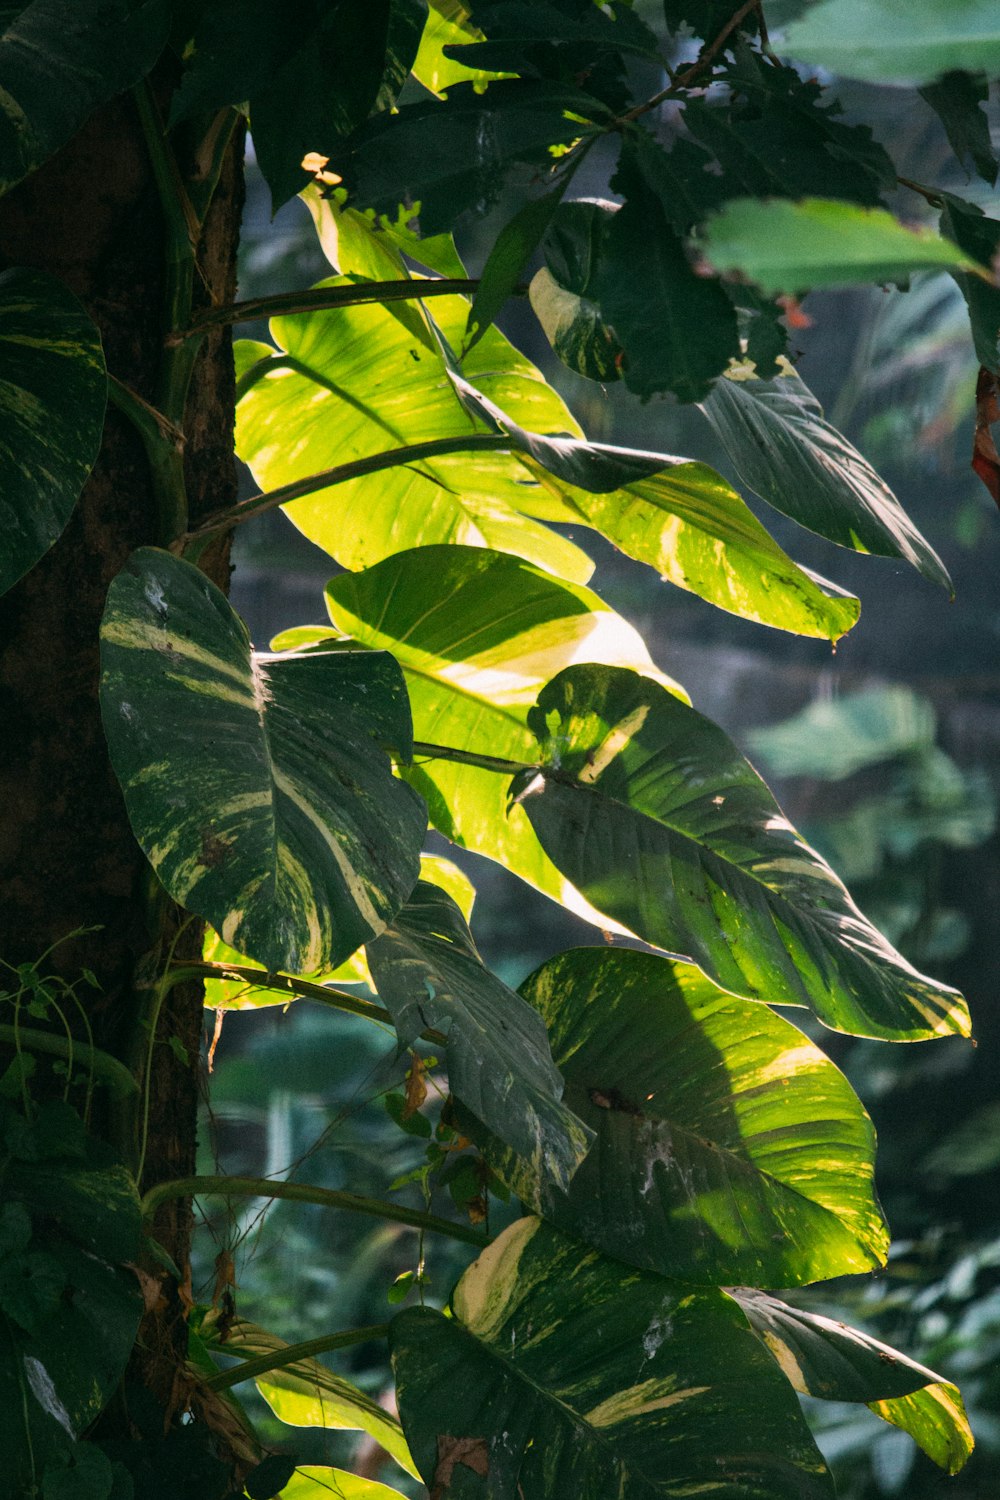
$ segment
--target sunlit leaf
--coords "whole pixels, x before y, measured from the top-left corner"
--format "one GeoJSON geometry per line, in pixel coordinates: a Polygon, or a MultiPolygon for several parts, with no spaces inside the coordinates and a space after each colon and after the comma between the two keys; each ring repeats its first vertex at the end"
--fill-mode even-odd
{"type": "Polygon", "coordinates": [[[739,1309],[720,1290],[697,1290],[631,1269],[586,1248],[536,1219],[524,1218],[513,1225],[466,1271],[453,1296],[454,1319],[428,1309],[407,1309],[393,1321],[391,1339],[401,1417],[422,1476],[432,1492],[531,1496],[554,1500],[650,1500],[654,1497],[743,1496],[771,1500],[819,1500],[832,1495],[832,1482],[785,1379],[748,1329],[739,1309]]]}
{"type": "Polygon", "coordinates": [[[388,751],[408,758],[411,729],[404,685],[396,664],[386,655],[345,652],[264,657],[253,654],[245,627],[219,591],[193,566],[156,549],[140,549],[111,586],[102,627],[102,704],[109,749],[137,837],[172,897],[209,921],[227,943],[271,968],[304,973],[334,967],[384,926],[406,898],[416,878],[426,815],[420,799],[392,776],[388,751]]]}
{"type": "Polygon", "coordinates": [[[964,1465],[974,1447],[974,1438],[959,1390],[952,1383],[931,1384],[907,1396],[870,1403],[871,1409],[884,1420],[908,1433],[936,1464],[951,1474],[957,1473],[964,1465]]]}
{"type": "Polygon", "coordinates": [[[0,359],[3,369],[0,405],[0,593],[6,591],[39,561],[64,530],[101,445],[107,384],[100,334],[77,299],[59,282],[39,270],[13,269],[0,275],[0,359]]]}
{"type": "Polygon", "coordinates": [[[566,1080],[565,1102],[596,1132],[597,1140],[565,1192],[543,1181],[534,1164],[486,1143],[486,1158],[518,1195],[550,1221],[578,1238],[626,1262],[695,1283],[786,1286],[873,1269],[884,1262],[889,1236],[873,1194],[874,1130],[846,1078],[796,1027],[761,1006],[724,994],[692,966],[645,953],[594,948],[559,954],[527,980],[521,991],[546,1021],[553,1058],[566,1080]]]}
{"type": "Polygon", "coordinates": [[[401,1046],[409,1046],[427,1025],[445,1031],[447,1038],[447,1070],[450,1090],[514,1151],[529,1159],[539,1180],[566,1187],[590,1145],[591,1135],[569,1108],[560,1104],[564,1083],[551,1058],[545,1025],[535,1009],[485,968],[459,909],[446,893],[419,882],[406,905],[367,952],[376,989],[394,1019],[401,1046]]]}
{"type": "Polygon", "coordinates": [[[294,1476],[280,1492],[280,1500],[406,1500],[401,1492],[377,1481],[340,1469],[305,1464],[297,1468],[294,1476]]]}
{"type": "Polygon", "coordinates": [[[544,689],[529,717],[550,770],[516,782],[520,804],[549,856],[592,904],[649,942],[688,957],[719,985],[747,998],[810,1007],[827,1026],[860,1035],[909,1040],[969,1031],[968,1011],[959,993],[918,973],[862,915],[830,867],[796,834],[763,782],[721,729],[650,681],[614,667],[578,666],[566,669],[544,689]]]}

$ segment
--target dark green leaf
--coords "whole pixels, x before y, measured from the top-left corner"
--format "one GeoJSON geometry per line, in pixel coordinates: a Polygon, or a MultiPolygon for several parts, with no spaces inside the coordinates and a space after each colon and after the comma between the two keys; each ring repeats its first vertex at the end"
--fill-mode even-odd
{"type": "Polygon", "coordinates": [[[613,185],[627,199],[607,228],[598,280],[598,298],[602,313],[612,327],[624,351],[622,371],[627,387],[644,398],[668,390],[687,402],[699,400],[740,349],[736,318],[729,299],[716,281],[696,275],[659,195],[649,187],[635,152],[627,143],[613,185]],[[635,274],[641,264],[643,275],[635,274]]]}
{"type": "Polygon", "coordinates": [[[432,1492],[477,1497],[539,1496],[551,1500],[650,1500],[699,1494],[714,1500],[819,1500],[832,1495],[832,1483],[787,1383],[748,1329],[740,1310],[720,1290],[693,1290],[603,1257],[530,1217],[514,1224],[466,1271],[453,1296],[454,1319],[428,1309],[410,1308],[393,1319],[391,1338],[401,1416],[422,1476],[432,1492]]]}
{"type": "Polygon", "coordinates": [[[938,82],[926,86],[918,91],[939,117],[955,154],[967,171],[970,161],[981,178],[995,186],[998,173],[998,161],[991,142],[989,121],[982,106],[989,102],[989,81],[985,74],[958,70],[946,73],[938,82]]]}
{"type": "Polygon", "coordinates": [[[520,790],[519,799],[548,855],[590,902],[647,941],[690,958],[717,984],[737,994],[778,1004],[809,1005],[827,1026],[860,1035],[908,1039],[969,1032],[968,1012],[958,992],[918,974],[860,913],[829,866],[796,835],[765,785],[719,728],[651,682],[631,672],[608,667],[577,666],[566,669],[544,689],[529,717],[550,768],[520,790]]]}
{"type": "Polygon", "coordinates": [[[112,1496],[115,1477],[111,1462],[102,1450],[91,1443],[78,1443],[67,1453],[65,1465],[57,1467],[47,1465],[42,1486],[42,1500],[108,1500],[112,1496]]]}
{"type": "Polygon", "coordinates": [[[565,1192],[542,1181],[534,1165],[488,1139],[480,1142],[490,1164],[525,1201],[557,1226],[620,1260],[688,1281],[707,1284],[790,1285],[873,1269],[884,1262],[889,1235],[873,1194],[874,1130],[843,1074],[794,1026],[761,1006],[724,994],[691,965],[629,950],[577,949],[548,961],[521,989],[546,1022],[554,1060],[566,1080],[566,1102],[596,1133],[596,1142],[565,1192]]]}
{"type": "Polygon", "coordinates": [[[874,83],[920,84],[957,69],[986,72],[990,76],[1000,73],[1000,32],[994,0],[949,0],[883,0],[875,7],[867,0],[824,0],[787,28],[781,49],[793,58],[874,83]]]}
{"type": "Polygon", "coordinates": [[[427,1025],[445,1030],[447,1037],[447,1068],[450,1090],[514,1151],[530,1160],[541,1179],[565,1188],[589,1147],[591,1135],[571,1111],[560,1104],[564,1084],[551,1058],[545,1025],[534,1009],[484,967],[462,914],[449,896],[436,887],[420,882],[406,905],[383,935],[368,946],[368,957],[377,992],[392,1015],[402,1047],[410,1045],[427,1025]]]}
{"type": "Polygon", "coordinates": [[[475,345],[493,322],[520,280],[525,266],[549,225],[567,184],[562,181],[559,186],[542,198],[530,201],[505,225],[490,252],[469,312],[465,352],[475,345]]]}
{"type": "Polygon", "coordinates": [[[350,652],[254,656],[244,625],[223,596],[194,566],[154,549],[140,549],[112,585],[102,627],[102,703],[109,748],[136,835],[172,897],[211,922],[227,943],[271,968],[306,973],[337,964],[384,927],[402,904],[417,878],[426,811],[418,796],[392,776],[389,749],[408,759],[411,729],[405,689],[397,664],[385,655],[350,652]]]}
{"type": "Polygon", "coordinates": [[[400,205],[419,205],[421,232],[430,235],[452,229],[458,216],[468,208],[482,214],[495,202],[512,164],[555,165],[549,148],[567,145],[596,131],[593,122],[603,120],[607,110],[581,89],[535,81],[500,80],[481,93],[471,84],[455,84],[444,102],[432,101],[403,106],[395,116],[380,116],[356,132],[333,163],[349,191],[352,206],[372,207],[395,221],[400,205]]]}
{"type": "Polygon", "coordinates": [[[950,580],[943,564],[910,520],[888,486],[849,441],[825,420],[822,409],[810,389],[789,369],[775,380],[765,382],[752,378],[720,379],[702,405],[742,480],[763,499],[810,530],[842,546],[879,555],[900,557],[917,568],[924,576],[950,590],[950,580]]]}
{"type": "Polygon", "coordinates": [[[72,137],[99,105],[138,81],[153,65],[166,42],[170,13],[166,0],[32,0],[0,14],[0,193],[5,192],[39,166],[72,137]]]}
{"type": "Polygon", "coordinates": [[[266,1458],[249,1473],[244,1481],[244,1487],[251,1500],[269,1500],[284,1488],[295,1472],[297,1465],[297,1459],[278,1454],[273,1454],[266,1458]]]}
{"type": "Polygon", "coordinates": [[[57,280],[38,270],[13,269],[0,276],[0,358],[3,368],[0,410],[0,593],[5,591],[34,566],[63,532],[100,447],[108,382],[99,332],[75,297],[57,280]]]}
{"type": "MultiPolygon", "coordinates": [[[[711,43],[719,35],[735,13],[734,0],[663,0],[663,11],[667,27],[674,32],[682,27],[692,30],[707,43],[711,43]]],[[[759,23],[757,15],[751,10],[741,23],[741,31],[755,35],[759,23]]]]}
{"type": "MultiPolygon", "coordinates": [[[[974,346],[979,363],[994,373],[1000,372],[1000,287],[987,285],[979,277],[959,272],[954,275],[968,306],[974,346]]],[[[993,264],[1000,252],[1000,220],[985,216],[976,206],[950,195],[945,195],[941,222],[943,230],[973,258],[986,264],[993,264]]]]}

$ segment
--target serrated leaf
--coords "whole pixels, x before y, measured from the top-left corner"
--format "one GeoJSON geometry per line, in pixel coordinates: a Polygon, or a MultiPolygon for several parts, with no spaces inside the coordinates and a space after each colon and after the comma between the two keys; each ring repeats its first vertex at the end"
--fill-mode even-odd
{"type": "Polygon", "coordinates": [[[637,951],[576,948],[549,961],[526,981],[521,991],[545,1021],[555,1062],[566,1081],[565,1101],[596,1134],[596,1141],[566,1191],[542,1180],[535,1166],[489,1140],[480,1143],[491,1166],[524,1201],[565,1232],[628,1263],[694,1283],[787,1286],[869,1270],[884,1263],[889,1235],[873,1192],[874,1130],[859,1100],[839,1070],[796,1027],[769,1011],[720,991],[693,966],[637,951]]]}
{"type": "Polygon", "coordinates": [[[167,38],[170,11],[166,0],[35,0],[7,8],[0,20],[0,193],[5,192],[41,165],[77,132],[98,106],[140,80],[154,64],[167,38]]]}
{"type": "MultiPolygon", "coordinates": [[[[100,448],[107,393],[107,380],[100,334],[76,297],[56,279],[40,271],[17,268],[0,274],[0,360],[3,366],[0,411],[0,593],[5,592],[39,561],[63,532],[100,448]]],[[[0,36],[0,61],[4,43],[0,36]]]]}
{"type": "Polygon", "coordinates": [[[989,100],[989,81],[985,74],[958,70],[947,73],[938,81],[918,91],[938,116],[958,161],[968,170],[970,161],[982,179],[995,186],[998,173],[998,161],[991,142],[989,120],[983,108],[989,100]]]}
{"type": "Polygon", "coordinates": [[[412,68],[413,76],[429,91],[441,98],[453,84],[469,82],[482,91],[486,84],[500,75],[467,65],[450,49],[483,40],[483,33],[470,22],[468,9],[457,0],[452,3],[442,3],[431,3],[417,55],[412,68]]]}
{"type": "MultiPolygon", "coordinates": [[[[542,684],[567,662],[583,658],[625,662],[662,680],[636,631],[588,589],[560,582],[510,555],[475,548],[423,547],[390,559],[362,573],[335,578],[327,588],[327,605],[335,627],[370,648],[391,650],[404,670],[418,740],[531,764],[537,756],[537,743],[527,727],[527,711],[542,684]]],[[[545,856],[521,809],[506,809],[507,778],[477,767],[420,755],[405,775],[427,800],[433,825],[456,844],[499,861],[546,894],[594,919],[594,914],[545,856]]]]}
{"type": "Polygon", "coordinates": [[[928,578],[951,591],[951,582],[944,565],[906,514],[888,485],[849,441],[825,420],[822,409],[812,392],[793,371],[769,381],[727,378],[719,381],[701,405],[745,484],[776,508],[810,530],[840,545],[859,551],[902,558],[928,578]]]}
{"type": "Polygon", "coordinates": [[[385,655],[344,652],[266,657],[253,654],[245,627],[223,596],[194,566],[149,547],[136,553],[111,586],[102,627],[102,709],[111,757],[137,838],[173,898],[210,922],[228,944],[270,968],[304,973],[337,965],[383,927],[403,902],[416,879],[426,815],[419,797],[392,776],[388,750],[409,757],[410,723],[404,684],[395,663],[385,655]]]}
{"type": "Polygon", "coordinates": [[[1000,23],[993,0],[883,0],[875,7],[866,0],[823,0],[786,28],[781,50],[794,58],[873,83],[921,84],[955,69],[1000,73],[1000,23]]]}
{"type": "Polygon", "coordinates": [[[735,198],[705,224],[702,248],[706,258],[720,273],[743,275],[769,293],[801,294],[809,290],[862,283],[902,281],[920,270],[973,270],[982,275],[986,270],[954,244],[927,228],[909,228],[885,210],[859,207],[841,200],[813,197],[795,203],[779,199],[735,198]]]}
{"type": "Polygon", "coordinates": [[[409,901],[387,929],[367,950],[377,993],[392,1015],[402,1048],[410,1045],[427,1025],[445,1030],[447,1038],[447,1072],[451,1092],[517,1153],[530,1160],[539,1179],[566,1187],[590,1146],[591,1134],[561,1102],[563,1082],[551,1059],[546,1028],[535,1010],[485,968],[459,909],[446,893],[419,882],[409,901]]]}
{"type": "Polygon", "coordinates": [[[529,1217],[514,1224],[467,1270],[453,1295],[454,1318],[416,1307],[396,1315],[390,1330],[401,1416],[422,1475],[431,1492],[533,1496],[580,1500],[640,1500],[697,1494],[718,1500],[737,1494],[759,1500],[815,1500],[832,1495],[832,1482],[788,1386],[748,1329],[738,1309],[721,1291],[693,1289],[626,1268],[529,1217]]]}
{"type": "Polygon", "coordinates": [[[811,1007],[826,1026],[859,1035],[910,1040],[970,1031],[968,1012],[959,993],[918,973],[861,914],[832,870],[793,830],[762,780],[719,727],[637,674],[611,667],[579,666],[566,669],[543,690],[529,718],[549,768],[529,782],[522,776],[518,797],[546,853],[592,904],[650,943],[691,958],[717,985],[750,999],[811,1007]]]}

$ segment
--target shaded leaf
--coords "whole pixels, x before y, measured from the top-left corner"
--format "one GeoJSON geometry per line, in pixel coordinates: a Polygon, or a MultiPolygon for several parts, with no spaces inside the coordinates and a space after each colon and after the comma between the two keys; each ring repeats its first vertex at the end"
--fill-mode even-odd
{"type": "Polygon", "coordinates": [[[420,799],[392,776],[388,750],[408,758],[411,732],[404,683],[391,657],[347,652],[264,657],[253,654],[245,627],[221,593],[193,566],[156,549],[140,549],[111,586],[102,627],[102,707],[110,754],[136,835],[173,899],[210,921],[226,942],[270,968],[304,972],[335,966],[384,927],[415,883],[426,816],[420,799]]]}
{"type": "Polygon", "coordinates": [[[519,282],[526,264],[538,245],[547,228],[567,186],[565,179],[549,193],[524,205],[504,227],[497,238],[486,261],[468,316],[467,334],[464,349],[465,354],[475,345],[493,322],[519,282]]]}
{"type": "MultiPolygon", "coordinates": [[[[978,277],[959,272],[954,275],[968,306],[974,346],[981,365],[1000,375],[1000,287],[987,285],[978,277]]],[[[1000,221],[985,216],[976,206],[950,195],[945,195],[941,223],[942,229],[971,256],[987,265],[996,265],[1000,250],[1000,221]]]]}
{"type": "Polygon", "coordinates": [[[720,380],[702,405],[743,482],[774,507],[808,529],[853,550],[903,558],[934,583],[951,588],[944,565],[908,517],[887,484],[848,440],[825,420],[820,404],[798,375],[788,370],[773,381],[738,378],[720,380]]]}
{"type": "Polygon", "coordinates": [[[905,686],[896,685],[843,695],[835,699],[816,699],[796,715],[777,724],[751,731],[746,738],[753,754],[762,758],[767,768],[777,776],[809,776],[837,782],[870,765],[933,746],[936,730],[936,717],[932,703],[905,686]]]}
{"type": "Polygon", "coordinates": [[[472,1496],[525,1494],[555,1500],[701,1495],[718,1500],[736,1494],[757,1500],[813,1500],[832,1495],[832,1482],[785,1380],[748,1329],[740,1312],[722,1291],[685,1288],[605,1258],[530,1217],[514,1224],[466,1271],[453,1296],[454,1319],[419,1307],[396,1315],[391,1338],[401,1415],[425,1483],[472,1496]]]}
{"type": "MultiPolygon", "coordinates": [[[[390,650],[403,667],[418,740],[530,764],[538,757],[537,741],[527,726],[527,713],[541,685],[564,665],[579,658],[624,662],[663,681],[636,631],[588,590],[559,581],[509,555],[474,548],[424,547],[396,556],[363,573],[336,577],[327,588],[327,605],[335,627],[368,647],[390,650]]],[[[421,754],[405,775],[427,800],[433,825],[454,842],[502,863],[549,896],[594,919],[594,914],[545,856],[521,808],[506,809],[506,778],[491,771],[421,754]]]]}
{"type": "Polygon", "coordinates": [[[909,228],[883,209],[859,207],[839,200],[813,197],[794,203],[781,200],[733,199],[705,225],[703,250],[709,262],[721,273],[738,273],[761,286],[765,292],[800,294],[812,289],[860,283],[900,281],[919,271],[939,269],[961,270],[984,269],[956,245],[927,228],[909,228]]]}
{"type": "Polygon", "coordinates": [[[976,388],[976,412],[973,448],[972,467],[987,489],[996,504],[1000,507],[1000,459],[992,429],[1000,420],[1000,380],[992,370],[982,367],[978,374],[976,388]]]}
{"type": "Polygon", "coordinates": [[[939,117],[955,155],[967,171],[970,161],[981,178],[995,186],[998,173],[998,162],[992,146],[988,117],[981,106],[988,103],[989,81],[985,74],[958,70],[946,73],[938,82],[926,86],[918,91],[939,117]]]}
{"type": "Polygon", "coordinates": [[[3,366],[0,406],[0,593],[6,591],[36,564],[62,533],[100,448],[107,391],[107,380],[100,334],[76,297],[56,279],[37,270],[11,269],[0,275],[0,356],[3,366]]]}
{"type": "Polygon", "coordinates": [[[605,383],[620,379],[623,351],[614,334],[605,321],[597,304],[564,289],[555,279],[546,267],[542,267],[531,280],[529,294],[532,308],[557,357],[570,369],[590,379],[605,383]]]}
{"type": "Polygon", "coordinates": [[[30,0],[30,4],[8,5],[0,17],[0,194],[37,168],[73,136],[99,105],[138,81],[154,64],[167,39],[170,9],[165,0],[30,0]]]}
{"type": "Polygon", "coordinates": [[[481,1143],[491,1165],[521,1198],[559,1228],[623,1261],[694,1283],[791,1286],[883,1265],[889,1236],[873,1193],[874,1128],[846,1079],[798,1029],[761,1006],[726,995],[690,965],[632,950],[576,949],[550,960],[524,983],[522,992],[544,1019],[556,1064],[566,1080],[566,1103],[596,1132],[596,1141],[565,1192],[542,1180],[535,1166],[488,1140],[481,1143]]]}
{"type": "Polygon", "coordinates": [[[590,1133],[569,1109],[560,1104],[564,1083],[551,1058],[545,1025],[533,1008],[485,968],[458,907],[445,893],[428,884],[418,883],[409,901],[386,931],[367,950],[377,993],[392,1014],[402,1048],[410,1045],[427,1025],[445,1030],[447,1037],[447,1068],[450,1091],[516,1152],[529,1159],[540,1180],[566,1187],[590,1145],[590,1133]]]}
{"type": "Polygon", "coordinates": [[[544,689],[529,716],[549,768],[526,784],[522,776],[518,798],[548,855],[592,904],[647,941],[692,958],[716,984],[753,1000],[810,1006],[827,1026],[859,1035],[908,1039],[969,1032],[968,1011],[957,992],[919,974],[861,914],[830,867],[797,836],[761,779],[719,728],[648,680],[614,667],[578,666],[566,669],[544,689]]]}
{"type": "Polygon", "coordinates": [[[959,11],[953,0],[882,0],[876,8],[865,0],[823,0],[786,28],[782,50],[792,57],[848,76],[878,83],[919,84],[959,68],[995,75],[1000,71],[1000,29],[993,0],[963,0],[959,11]]]}

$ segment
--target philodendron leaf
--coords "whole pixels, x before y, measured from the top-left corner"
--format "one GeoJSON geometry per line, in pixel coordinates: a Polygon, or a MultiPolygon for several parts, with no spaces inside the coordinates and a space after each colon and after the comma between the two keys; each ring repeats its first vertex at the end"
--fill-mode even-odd
{"type": "Polygon", "coordinates": [[[903,558],[930,580],[950,589],[950,579],[941,560],[913,524],[886,483],[848,440],[825,420],[821,406],[801,378],[790,369],[770,382],[751,377],[721,379],[701,405],[744,483],[774,507],[808,529],[842,546],[867,553],[903,558]]]}
{"type": "Polygon", "coordinates": [[[567,669],[545,687],[529,717],[549,769],[515,783],[519,800],[547,854],[592,904],[650,943],[689,957],[717,984],[747,998],[808,1007],[830,1028],[886,1039],[911,1039],[970,1032],[969,1014],[959,993],[919,974],[862,915],[831,868],[795,833],[764,783],[720,728],[648,680],[614,667],[577,666],[567,669]]]}
{"type": "Polygon", "coordinates": [[[391,1340],[401,1416],[418,1467],[431,1492],[472,1498],[530,1496],[534,1500],[649,1500],[696,1495],[712,1500],[827,1500],[834,1490],[790,1388],[731,1300],[719,1290],[699,1290],[627,1268],[533,1218],[517,1221],[470,1266],[453,1294],[453,1318],[419,1307],[402,1312],[392,1323],[391,1340]]]}
{"type": "Polygon", "coordinates": [[[397,664],[384,654],[349,652],[260,656],[253,653],[245,627],[223,596],[195,567],[164,552],[149,548],[138,551],[112,585],[102,627],[102,708],[111,757],[137,838],[173,899],[210,921],[226,942],[269,968],[305,973],[336,965],[386,925],[415,884],[426,815],[421,799],[392,775],[389,751],[409,758],[411,728],[405,689],[397,664]]]}
{"type": "Polygon", "coordinates": [[[299,1465],[291,1479],[280,1492],[280,1500],[407,1500],[401,1492],[377,1481],[345,1470],[318,1465],[299,1465]]]}
{"type": "Polygon", "coordinates": [[[740,198],[730,202],[705,225],[703,253],[720,273],[740,273],[769,293],[800,294],[810,290],[861,283],[902,281],[916,272],[930,270],[972,270],[987,276],[985,269],[954,244],[927,228],[909,228],[885,210],[864,208],[836,199],[810,198],[797,202],[740,198]]]}
{"type": "Polygon", "coordinates": [[[258,1390],[279,1420],[292,1426],[364,1432],[389,1453],[404,1470],[416,1477],[417,1472],[397,1418],[357,1387],[314,1358],[303,1357],[286,1364],[280,1363],[288,1344],[266,1330],[239,1318],[222,1341],[209,1337],[208,1346],[218,1352],[247,1359],[273,1353],[276,1367],[255,1379],[258,1390]]]}
{"type": "Polygon", "coordinates": [[[781,50],[795,59],[875,83],[921,84],[955,69],[979,70],[995,76],[1000,70],[1000,28],[993,0],[883,0],[875,7],[866,0],[824,0],[794,21],[786,30],[781,50]]]}
{"type": "Polygon", "coordinates": [[[100,448],[107,391],[107,380],[100,334],[76,297],[56,279],[40,271],[16,268],[0,274],[0,362],[3,368],[0,404],[0,591],[5,592],[37,563],[63,531],[100,448]]]}
{"type": "Polygon", "coordinates": [[[410,1045],[427,1025],[446,1031],[447,1069],[450,1091],[515,1152],[529,1160],[539,1180],[566,1188],[591,1143],[592,1135],[571,1110],[560,1103],[564,1083],[552,1060],[545,1024],[535,1009],[485,968],[460,910],[445,892],[420,881],[408,902],[384,933],[367,948],[375,989],[393,1017],[402,1048],[410,1045]]]}
{"type": "Polygon", "coordinates": [[[692,966],[646,953],[593,948],[566,952],[545,963],[521,988],[545,1022],[554,1059],[566,1082],[565,1101],[596,1134],[597,1140],[565,1192],[542,1180],[534,1164],[483,1141],[490,1166],[533,1208],[566,1232],[628,1263],[693,1282],[720,1285],[788,1286],[871,1269],[884,1263],[889,1236],[873,1192],[874,1129],[844,1075],[795,1027],[769,1010],[721,991],[692,966]]]}
{"type": "Polygon", "coordinates": [[[797,1391],[826,1400],[864,1403],[879,1416],[908,1432],[939,1466],[954,1474],[962,1467],[975,1444],[958,1389],[932,1371],[867,1334],[838,1321],[793,1307],[759,1291],[738,1287],[730,1291],[797,1391]]]}
{"type": "MultiPolygon", "coordinates": [[[[670,685],[657,670],[636,631],[588,589],[561,582],[511,555],[478,548],[437,546],[418,548],[391,558],[364,572],[337,576],[327,587],[327,606],[336,629],[368,647],[391,651],[404,670],[417,741],[534,765],[538,755],[537,741],[527,726],[527,712],[542,685],[562,667],[580,659],[629,665],[670,685]]],[[[600,920],[545,856],[521,808],[507,809],[507,778],[492,771],[422,752],[404,774],[427,800],[433,825],[453,842],[498,861],[547,894],[594,920],[600,920]]]]}
{"type": "Polygon", "coordinates": [[[28,4],[6,5],[0,15],[0,194],[37,168],[74,135],[98,106],[141,79],[155,62],[167,38],[169,7],[165,0],[31,0],[28,4]]]}

